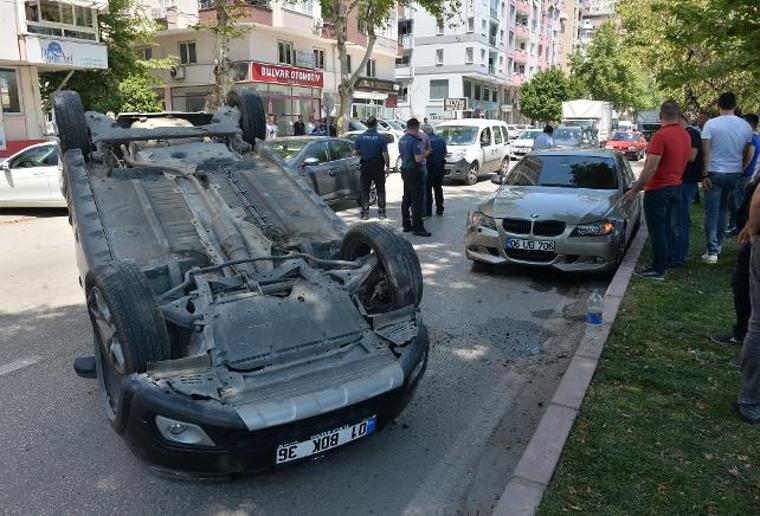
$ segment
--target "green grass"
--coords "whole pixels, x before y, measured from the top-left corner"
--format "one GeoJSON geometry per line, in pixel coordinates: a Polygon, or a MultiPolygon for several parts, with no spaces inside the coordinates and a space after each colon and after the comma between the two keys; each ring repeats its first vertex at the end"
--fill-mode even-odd
{"type": "MultiPolygon", "coordinates": [[[[723,347],[709,342],[709,334],[730,329],[734,319],[730,279],[735,253],[735,240],[726,241],[719,265],[705,265],[699,259],[704,247],[702,206],[693,209],[691,259],[686,268],[670,272],[664,283],[633,278],[592,382],[551,484],[540,506],[539,514],[760,514],[760,429],[739,421],[730,410],[739,386],[739,370],[728,361],[739,352],[739,347],[723,347]]],[[[646,249],[640,263],[648,264],[650,252],[646,249]]]]}

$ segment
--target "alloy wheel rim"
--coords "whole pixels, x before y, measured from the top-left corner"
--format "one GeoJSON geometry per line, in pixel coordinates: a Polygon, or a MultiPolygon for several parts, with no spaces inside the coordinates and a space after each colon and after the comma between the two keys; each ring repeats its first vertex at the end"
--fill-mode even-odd
{"type": "Polygon", "coordinates": [[[95,338],[95,350],[99,389],[101,393],[101,399],[109,419],[114,420],[118,411],[118,407],[121,390],[121,383],[125,370],[125,360],[123,347],[114,324],[111,311],[98,287],[92,287],[88,299],[88,309],[92,321],[95,338]]]}

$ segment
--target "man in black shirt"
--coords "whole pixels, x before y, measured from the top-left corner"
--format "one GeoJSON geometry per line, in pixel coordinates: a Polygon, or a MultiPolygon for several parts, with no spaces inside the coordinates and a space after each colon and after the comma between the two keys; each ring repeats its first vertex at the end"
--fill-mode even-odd
{"type": "Polygon", "coordinates": [[[681,113],[681,125],[691,137],[691,153],[683,173],[681,187],[681,202],[671,222],[675,241],[668,256],[668,267],[683,267],[689,255],[689,226],[691,226],[691,206],[698,191],[698,186],[702,178],[702,170],[704,166],[704,160],[702,154],[702,137],[697,130],[689,126],[685,116],[681,113]]]}
{"type": "Polygon", "coordinates": [[[301,115],[297,115],[297,121],[293,125],[293,132],[294,136],[302,136],[306,134],[306,128],[301,115]]]}

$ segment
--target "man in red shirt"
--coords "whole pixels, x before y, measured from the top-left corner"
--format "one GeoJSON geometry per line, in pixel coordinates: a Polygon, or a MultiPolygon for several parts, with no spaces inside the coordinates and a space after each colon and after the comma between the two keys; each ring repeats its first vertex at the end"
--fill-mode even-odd
{"type": "Polygon", "coordinates": [[[647,159],[640,177],[623,196],[623,203],[628,203],[635,199],[639,191],[644,190],[644,210],[652,246],[653,254],[652,265],[637,274],[642,277],[660,280],[664,279],[668,265],[669,248],[675,244],[671,221],[679,208],[680,200],[680,187],[684,170],[691,154],[691,137],[679,124],[680,108],[675,101],[666,101],[661,105],[660,112],[661,128],[652,137],[649,144],[647,159]]]}

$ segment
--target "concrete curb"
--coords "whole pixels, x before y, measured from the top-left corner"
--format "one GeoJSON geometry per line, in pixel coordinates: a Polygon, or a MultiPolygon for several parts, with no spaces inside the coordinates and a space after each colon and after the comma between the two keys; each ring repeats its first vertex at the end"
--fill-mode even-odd
{"type": "Polygon", "coordinates": [[[648,235],[643,223],[605,293],[602,333],[597,340],[583,337],[555,393],[503,492],[493,512],[493,516],[517,516],[534,515],[551,480],[565,444],[597,366],[612,325],[615,319],[648,235]]]}

